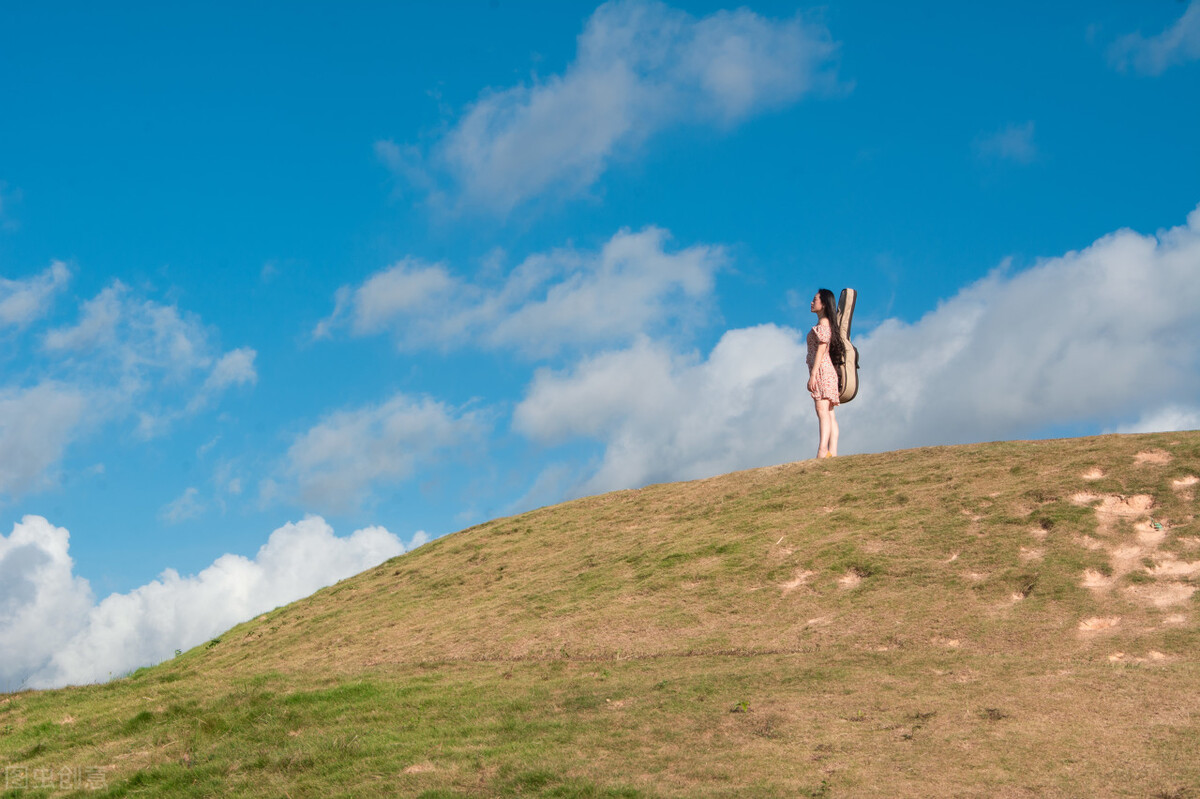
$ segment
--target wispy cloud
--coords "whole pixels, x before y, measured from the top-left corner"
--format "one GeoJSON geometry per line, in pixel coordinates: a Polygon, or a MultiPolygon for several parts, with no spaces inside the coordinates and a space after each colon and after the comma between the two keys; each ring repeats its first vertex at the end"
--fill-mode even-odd
{"type": "Polygon", "coordinates": [[[1157,35],[1146,38],[1139,32],[1129,34],[1118,39],[1109,49],[1109,58],[1114,67],[1122,71],[1132,70],[1144,75],[1159,75],[1171,67],[1200,59],[1200,0],[1191,0],[1183,15],[1170,26],[1157,35]]]}
{"type": "MultiPolygon", "coordinates": [[[[82,304],[74,322],[43,330],[28,339],[32,351],[19,353],[26,363],[12,384],[0,386],[0,495],[16,496],[54,485],[57,468],[70,444],[86,432],[117,420],[136,420],[136,432],[147,438],[161,433],[177,420],[195,413],[233,387],[255,383],[255,350],[244,347],[221,354],[214,344],[215,332],[196,316],[171,305],[154,302],[116,281],[82,304]]],[[[70,276],[66,265],[56,261],[43,272],[22,280],[0,280],[0,325],[24,329],[45,318],[70,276]]]]}
{"type": "Polygon", "coordinates": [[[0,534],[0,647],[0,691],[23,687],[45,688],[100,682],[171,657],[175,650],[193,647],[258,614],[311,594],[315,590],[360,572],[405,551],[404,543],[383,527],[368,527],[340,539],[323,519],[312,516],[276,529],[253,558],[224,554],[196,576],[183,577],[169,568],[157,579],[126,594],[112,594],[97,604],[87,581],[74,575],[67,531],[38,516],[25,516],[8,537],[0,534]]]}
{"type": "MultiPolygon", "coordinates": [[[[1200,405],[1200,211],[1196,209],[1184,225],[1149,236],[1122,229],[1081,250],[1046,260],[1015,274],[1002,268],[965,288],[914,323],[891,319],[855,340],[863,355],[860,396],[840,410],[842,452],[883,451],[902,447],[1034,436],[1056,424],[1082,421],[1115,427],[1137,419],[1128,429],[1170,429],[1198,418],[1200,405]]],[[[769,325],[727,332],[706,358],[646,340],[626,349],[587,358],[568,370],[540,370],[514,413],[514,428],[540,442],[552,444],[576,438],[592,439],[605,447],[601,462],[591,473],[581,475],[574,494],[708,475],[810,456],[815,450],[816,421],[805,388],[805,332],[769,325]]],[[[865,290],[860,298],[860,314],[873,299],[865,290]]]]}
{"type": "Polygon", "coordinates": [[[98,409],[96,399],[77,387],[48,379],[29,388],[0,388],[0,495],[17,496],[55,484],[54,471],[68,445],[87,428],[98,409]]]}
{"type": "MultiPolygon", "coordinates": [[[[288,450],[284,470],[303,502],[334,510],[341,510],[358,505],[368,497],[375,486],[397,483],[412,475],[419,466],[430,465],[441,453],[481,439],[490,425],[481,412],[454,408],[429,398],[417,398],[398,393],[383,403],[334,412],[296,438],[288,450]]],[[[263,489],[265,500],[279,495],[283,487],[273,481],[267,481],[263,489]]]]}
{"type": "Polygon", "coordinates": [[[718,12],[699,19],[658,2],[619,0],[601,5],[591,16],[578,40],[576,58],[560,76],[482,94],[428,154],[388,141],[377,142],[377,152],[398,174],[421,190],[441,191],[452,205],[482,207],[503,215],[524,202],[548,192],[569,196],[588,190],[616,158],[631,153],[658,131],[678,124],[702,124],[728,128],[762,111],[787,105],[819,87],[833,85],[835,46],[826,27],[799,19],[770,20],[745,9],[718,12]]]}
{"type": "Polygon", "coordinates": [[[1189,404],[1169,404],[1148,410],[1131,422],[1107,429],[1105,433],[1130,433],[1163,432],[1190,430],[1200,430],[1200,402],[1189,404]]]}
{"type": "Polygon", "coordinates": [[[1038,157],[1038,150],[1033,140],[1035,127],[1033,120],[1020,124],[1010,124],[998,131],[979,137],[974,143],[976,154],[986,159],[1007,161],[1020,164],[1030,164],[1038,157]]]}
{"type": "Polygon", "coordinates": [[[173,524],[186,520],[196,518],[202,514],[205,508],[203,504],[199,499],[199,490],[194,487],[188,487],[180,496],[165,506],[160,513],[160,518],[173,524]]]}
{"type": "Polygon", "coordinates": [[[139,434],[146,438],[161,435],[173,422],[202,408],[230,387],[252,385],[258,380],[255,368],[256,351],[245,346],[219,355],[213,344],[214,334],[197,315],[141,297],[119,281],[115,281],[82,305],[78,320],[73,324],[49,330],[43,337],[43,352],[57,360],[76,380],[120,398],[118,404],[136,408],[139,434]]]}
{"type": "Polygon", "coordinates": [[[22,329],[48,313],[55,295],[65,287],[70,277],[69,270],[63,262],[55,261],[43,272],[28,278],[15,280],[0,278],[0,326],[7,326],[22,329]]]}
{"type": "Polygon", "coordinates": [[[597,253],[565,248],[528,257],[499,283],[471,283],[454,276],[445,265],[406,259],[373,275],[358,286],[339,290],[333,315],[320,322],[313,334],[321,338],[345,327],[358,336],[390,331],[402,348],[463,346],[469,344],[491,349],[512,349],[532,357],[551,355],[565,349],[626,343],[641,335],[702,323],[707,319],[716,272],[728,262],[721,247],[698,245],[676,252],[667,252],[668,232],[652,227],[636,232],[620,230],[597,253]]]}

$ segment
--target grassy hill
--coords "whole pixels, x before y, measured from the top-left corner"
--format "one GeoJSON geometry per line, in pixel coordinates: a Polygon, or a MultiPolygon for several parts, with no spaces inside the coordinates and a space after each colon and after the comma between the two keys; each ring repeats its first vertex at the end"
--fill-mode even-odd
{"type": "Polygon", "coordinates": [[[111,684],[0,696],[0,764],[27,785],[7,795],[328,797],[332,796],[777,797],[1200,797],[1200,523],[1197,519],[1200,432],[945,447],[804,462],[588,498],[463,530],[237,627],[190,652],[111,684]]]}

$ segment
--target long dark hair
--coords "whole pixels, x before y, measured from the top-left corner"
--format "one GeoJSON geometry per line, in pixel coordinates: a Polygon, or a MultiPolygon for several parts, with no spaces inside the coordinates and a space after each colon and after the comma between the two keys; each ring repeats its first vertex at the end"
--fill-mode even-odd
{"type": "Polygon", "coordinates": [[[837,321],[837,302],[832,291],[822,288],[817,291],[822,307],[820,315],[828,319],[831,329],[830,356],[832,363],[836,366],[842,365],[845,361],[845,345],[841,337],[837,321]]]}

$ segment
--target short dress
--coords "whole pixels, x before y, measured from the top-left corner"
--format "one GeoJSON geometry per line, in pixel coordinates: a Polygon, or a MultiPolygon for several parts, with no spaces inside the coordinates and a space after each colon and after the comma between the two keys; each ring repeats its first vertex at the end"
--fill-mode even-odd
{"type": "MultiPolygon", "coordinates": [[[[830,401],[831,407],[840,404],[840,393],[837,373],[831,359],[827,348],[817,368],[816,374],[817,382],[817,390],[809,392],[814,400],[826,399],[830,401]]],[[[810,373],[820,343],[830,344],[831,329],[819,324],[811,329],[807,336],[807,345],[808,351],[806,362],[810,369],[810,373]]]]}

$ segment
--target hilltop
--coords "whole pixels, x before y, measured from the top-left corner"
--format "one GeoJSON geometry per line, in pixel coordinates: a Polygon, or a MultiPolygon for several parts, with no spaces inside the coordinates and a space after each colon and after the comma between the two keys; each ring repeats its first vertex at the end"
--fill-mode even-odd
{"type": "Polygon", "coordinates": [[[76,767],[79,796],[494,796],[1200,796],[1200,523],[1195,518],[1200,468],[1200,432],[939,447],[790,464],[576,500],[463,530],[244,624],[168,662],[105,685],[0,697],[0,764],[24,771],[29,795],[71,793],[30,787],[34,771],[76,767]]]}

